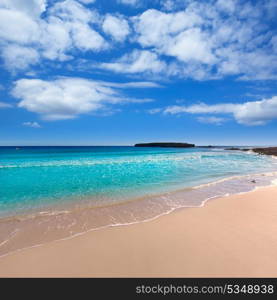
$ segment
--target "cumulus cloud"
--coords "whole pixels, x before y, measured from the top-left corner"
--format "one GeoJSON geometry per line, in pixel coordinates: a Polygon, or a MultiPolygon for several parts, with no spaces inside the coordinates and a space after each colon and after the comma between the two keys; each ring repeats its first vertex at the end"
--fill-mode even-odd
{"type": "Polygon", "coordinates": [[[56,4],[52,7],[51,7],[49,11],[51,15],[56,16],[63,20],[64,21],[70,22],[79,21],[84,23],[95,22],[97,21],[97,15],[95,11],[88,9],[79,3],[74,0],[67,0],[63,1],[54,3],[56,4]]]}
{"type": "Polygon", "coordinates": [[[46,10],[47,0],[30,0],[26,1],[18,0],[1,0],[0,5],[2,7],[10,9],[16,11],[23,12],[30,16],[39,17],[41,13],[42,13],[46,10]]]}
{"type": "Polygon", "coordinates": [[[36,21],[35,21],[29,16],[19,11],[1,8],[0,9],[0,37],[2,41],[9,42],[15,42],[21,44],[29,44],[34,43],[39,40],[40,34],[40,30],[39,26],[36,21]]]}
{"type": "Polygon", "coordinates": [[[64,26],[63,21],[58,18],[52,16],[51,22],[47,23],[43,23],[42,29],[43,33],[40,43],[42,47],[41,51],[43,56],[47,59],[52,60],[57,60],[62,61],[67,60],[71,58],[70,56],[66,54],[68,50],[73,48],[73,41],[67,26],[64,26]]]}
{"type": "MultiPolygon", "coordinates": [[[[51,16],[48,23],[50,27],[54,23],[54,35],[57,29],[58,34],[62,33],[66,38],[64,39],[69,39],[66,44],[66,47],[62,47],[63,52],[67,50],[69,44],[73,45],[76,48],[85,51],[89,50],[94,51],[104,50],[107,46],[107,45],[104,39],[96,30],[92,28],[92,24],[101,22],[100,21],[98,14],[95,12],[86,8],[77,2],[73,0],[68,0],[56,3],[50,10],[51,16]]],[[[47,36],[46,34],[46,42],[49,37],[51,38],[51,35],[47,36]]],[[[57,41],[59,41],[58,36],[57,41]]]]}
{"type": "Polygon", "coordinates": [[[97,66],[104,69],[112,70],[116,72],[125,73],[142,73],[146,72],[151,73],[158,73],[166,68],[166,64],[160,60],[157,54],[153,52],[145,50],[134,50],[132,53],[124,55],[123,57],[111,63],[102,63],[97,66]]]}
{"type": "Polygon", "coordinates": [[[184,11],[173,13],[165,13],[155,9],[149,9],[140,15],[133,18],[134,26],[138,36],[137,41],[143,46],[153,46],[157,47],[161,51],[165,51],[167,47],[166,42],[172,42],[170,39],[171,36],[175,36],[184,31],[184,29],[191,28],[202,23],[202,18],[193,12],[184,12],[184,11]]]}
{"type": "Polygon", "coordinates": [[[132,83],[126,86],[120,84],[97,81],[79,78],[60,78],[55,80],[49,81],[37,79],[21,79],[15,82],[15,86],[12,92],[13,96],[20,99],[18,106],[40,115],[42,119],[49,120],[59,120],[76,118],[78,115],[94,112],[107,111],[111,105],[129,103],[140,103],[149,102],[151,99],[143,99],[129,98],[122,94],[120,89],[128,87],[132,88],[132,83]]]}
{"type": "MultiPolygon", "coordinates": [[[[277,44],[276,33],[272,21],[277,12],[276,3],[272,0],[258,1],[254,2],[249,0],[209,0],[205,1],[177,0],[154,1],[146,7],[157,7],[148,9],[133,17],[110,13],[102,16],[93,6],[85,6],[94,0],[63,0],[57,1],[35,0],[0,0],[0,52],[6,67],[11,71],[16,64],[11,64],[11,54],[7,55],[8,47],[32,49],[32,60],[25,57],[16,69],[26,69],[36,63],[44,62],[44,59],[55,61],[77,60],[81,53],[94,53],[109,50],[108,61],[97,62],[99,68],[125,73],[154,73],[163,76],[177,76],[181,78],[190,78],[198,80],[206,80],[222,78],[232,76],[241,80],[263,80],[276,79],[277,44]],[[125,54],[119,60],[114,41],[121,42],[125,54]]],[[[118,0],[117,3],[132,5],[138,5],[144,1],[136,0],[118,0]]]]}
{"type": "MultiPolygon", "coordinates": [[[[173,106],[167,107],[164,111],[165,114],[180,114],[184,113],[197,114],[229,114],[233,115],[234,119],[240,124],[249,125],[263,125],[270,121],[277,120],[277,96],[273,96],[272,98],[255,101],[247,102],[239,104],[235,103],[224,103],[220,104],[208,105],[204,103],[197,104],[189,106],[173,106]]],[[[202,121],[206,119],[201,118],[202,121]]]]}
{"type": "Polygon", "coordinates": [[[153,48],[151,50],[161,55],[165,55],[176,59],[179,63],[175,64],[173,73],[170,67],[166,69],[167,74],[171,70],[171,74],[177,74],[181,76],[198,78],[202,76],[202,69],[201,64],[209,65],[215,63],[216,59],[212,51],[212,47],[208,33],[200,29],[200,27],[204,22],[202,15],[195,13],[192,9],[174,13],[166,13],[154,9],[150,9],[138,16],[133,18],[135,29],[137,33],[137,39],[141,46],[153,48]]]}
{"type": "Polygon", "coordinates": [[[79,2],[72,0],[58,1],[47,9],[47,17],[42,18],[41,14],[46,11],[46,1],[40,0],[21,1],[19,0],[2,0],[0,4],[0,48],[1,54],[7,68],[11,70],[14,68],[19,69],[25,69],[32,64],[38,63],[42,57],[51,60],[58,60],[62,61],[72,59],[71,53],[75,50],[86,51],[98,51],[108,49],[108,44],[97,30],[93,27],[101,23],[101,18],[95,10],[86,8],[79,2]],[[12,62],[13,54],[16,61],[21,62],[17,65],[12,62]],[[20,50],[22,57],[19,57],[20,50]]]}
{"type": "Polygon", "coordinates": [[[29,65],[36,64],[39,62],[39,56],[38,52],[34,49],[33,48],[16,45],[9,45],[3,49],[2,55],[7,69],[13,70],[20,69],[24,69],[28,67],[29,65]]]}
{"type": "Polygon", "coordinates": [[[208,35],[207,35],[197,28],[191,28],[179,34],[175,39],[174,43],[166,50],[165,54],[172,56],[177,57],[178,60],[186,62],[191,61],[195,61],[200,63],[209,64],[213,64],[216,60],[215,56],[212,53],[208,35]]]}
{"type": "MultiPolygon", "coordinates": [[[[161,55],[165,55],[176,60],[175,72],[168,73],[182,77],[200,80],[220,78],[231,75],[235,75],[243,80],[268,79],[277,79],[276,66],[277,54],[274,39],[276,33],[266,25],[266,2],[253,4],[249,1],[221,0],[211,0],[209,1],[185,1],[185,6],[181,11],[165,12],[154,9],[150,9],[137,16],[133,17],[134,28],[137,35],[136,39],[141,46],[161,55]]],[[[177,8],[172,1],[166,1],[168,8],[177,8]]]]}
{"type": "Polygon", "coordinates": [[[37,128],[41,128],[41,125],[37,122],[23,122],[22,125],[28,127],[37,128]]]}
{"type": "Polygon", "coordinates": [[[122,42],[125,40],[126,36],[130,33],[130,29],[128,23],[124,17],[120,16],[107,15],[105,18],[102,26],[105,33],[109,35],[114,39],[117,41],[122,42]]]}
{"type": "Polygon", "coordinates": [[[89,27],[88,25],[80,23],[75,23],[71,25],[71,31],[74,43],[76,48],[81,50],[88,51],[88,50],[95,51],[103,50],[108,47],[105,41],[101,35],[97,32],[89,27]]]}

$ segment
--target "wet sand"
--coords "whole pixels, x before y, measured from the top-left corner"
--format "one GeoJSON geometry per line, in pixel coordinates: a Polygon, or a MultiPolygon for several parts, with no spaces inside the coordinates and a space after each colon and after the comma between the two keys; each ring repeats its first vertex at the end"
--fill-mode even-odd
{"type": "Polygon", "coordinates": [[[251,192],[208,201],[203,207],[182,209],[148,222],[124,226],[112,227],[88,232],[70,239],[51,242],[43,245],[14,252],[0,258],[0,277],[277,277],[277,187],[267,187],[251,192]]]}

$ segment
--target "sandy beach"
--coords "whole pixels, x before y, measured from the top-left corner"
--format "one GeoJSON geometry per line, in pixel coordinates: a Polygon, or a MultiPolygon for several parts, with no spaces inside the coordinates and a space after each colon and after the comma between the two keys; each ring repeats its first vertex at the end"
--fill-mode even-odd
{"type": "Polygon", "coordinates": [[[88,232],[70,239],[52,242],[39,246],[14,252],[0,258],[0,277],[7,277],[277,277],[277,187],[268,187],[244,194],[235,195],[209,201],[202,208],[193,208],[181,209],[151,221],[132,225],[114,227],[88,232]]]}

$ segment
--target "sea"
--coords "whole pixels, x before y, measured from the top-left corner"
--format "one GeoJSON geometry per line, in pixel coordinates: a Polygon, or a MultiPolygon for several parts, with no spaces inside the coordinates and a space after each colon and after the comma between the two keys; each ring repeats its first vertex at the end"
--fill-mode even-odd
{"type": "Polygon", "coordinates": [[[121,146],[48,146],[40,147],[15,146],[11,147],[0,147],[0,256],[28,247],[33,247],[54,240],[69,238],[88,231],[110,226],[119,226],[148,221],[181,208],[201,207],[209,200],[227,195],[247,192],[265,186],[277,184],[277,159],[271,156],[261,155],[248,151],[225,150],[226,147],[165,148],[121,146]]]}

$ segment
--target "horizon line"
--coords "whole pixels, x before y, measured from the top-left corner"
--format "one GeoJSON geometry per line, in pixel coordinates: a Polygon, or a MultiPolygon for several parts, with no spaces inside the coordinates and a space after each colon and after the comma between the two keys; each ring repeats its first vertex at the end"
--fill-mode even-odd
{"type": "MultiPolygon", "coordinates": [[[[135,147],[135,144],[131,144],[133,145],[0,145],[0,147],[135,147]]],[[[257,147],[255,146],[262,147],[277,147],[277,145],[276,144],[266,145],[242,145],[232,144],[226,145],[228,144],[222,145],[223,144],[205,145],[196,145],[196,143],[194,147],[232,147],[236,146],[241,147],[257,147]]]]}

